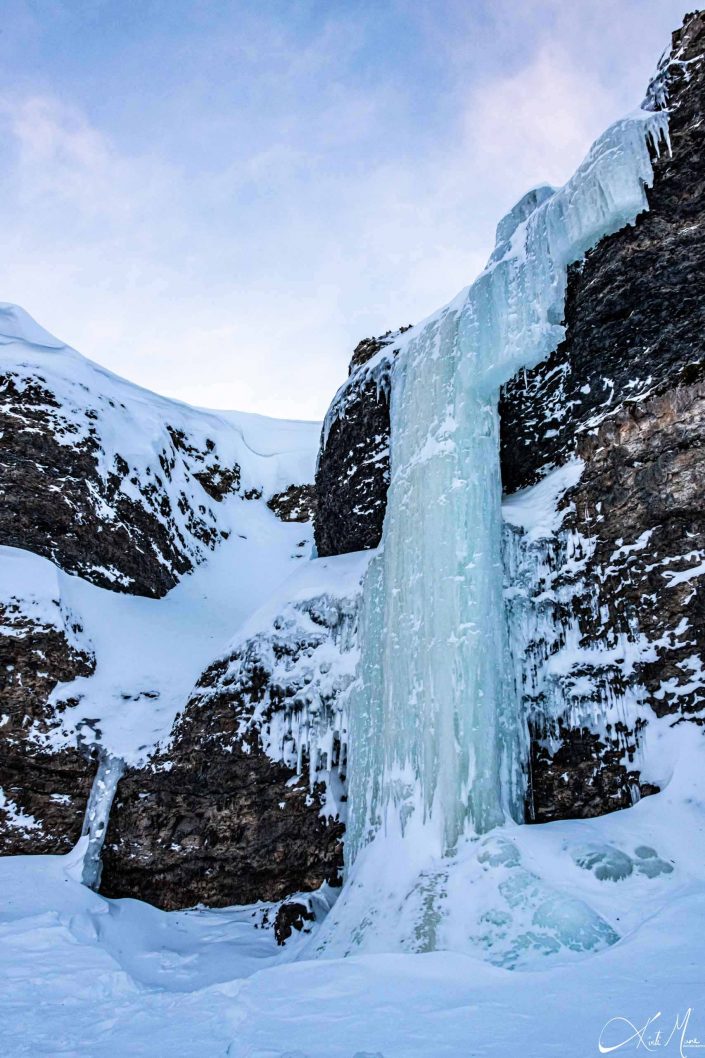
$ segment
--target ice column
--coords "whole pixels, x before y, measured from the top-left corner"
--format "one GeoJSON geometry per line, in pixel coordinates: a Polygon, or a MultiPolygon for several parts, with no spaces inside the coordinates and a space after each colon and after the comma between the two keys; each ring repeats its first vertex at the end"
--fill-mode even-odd
{"type": "Polygon", "coordinates": [[[97,890],[100,884],[102,866],[101,855],[111,809],[118,783],[125,770],[125,764],[123,760],[101,751],[97,770],[87,805],[82,831],[82,837],[89,837],[84,858],[81,881],[87,886],[97,890]]]}
{"type": "Polygon", "coordinates": [[[413,330],[395,362],[391,396],[391,478],[382,547],[366,576],[361,615],[361,661],[350,701],[349,815],[346,850],[348,872],[360,849],[391,826],[403,832],[412,818],[428,830],[432,855],[448,855],[464,831],[484,832],[508,816],[522,817],[525,735],[519,694],[516,690],[502,600],[502,530],[497,407],[499,386],[523,366],[534,365],[549,354],[564,336],[563,319],[567,267],[603,236],[621,228],[648,207],[645,189],[652,181],[651,154],[667,136],[666,114],[639,111],[611,127],[596,143],[572,179],[559,191],[543,188],[526,196],[498,228],[498,244],[485,271],[447,307],[413,330]]]}

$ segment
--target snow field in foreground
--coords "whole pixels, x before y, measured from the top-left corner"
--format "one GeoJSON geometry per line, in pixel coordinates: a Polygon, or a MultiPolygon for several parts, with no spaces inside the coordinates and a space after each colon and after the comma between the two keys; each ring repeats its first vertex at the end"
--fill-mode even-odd
{"type": "MultiPolygon", "coordinates": [[[[276,947],[271,930],[257,928],[263,907],[165,913],[134,900],[106,901],[79,884],[80,847],[67,856],[0,858],[0,1053],[3,1057],[150,1058],[349,1058],[372,1055],[387,1058],[586,1058],[597,1053],[601,1032],[603,1046],[615,1046],[635,1032],[620,1017],[640,1028],[656,1017],[646,1034],[667,1033],[691,1011],[687,1038],[705,1039],[705,865],[702,857],[705,805],[702,735],[683,726],[663,730],[676,769],[666,790],[629,809],[596,819],[500,829],[493,840],[513,844],[524,866],[545,884],[588,900],[622,936],[612,947],[544,969],[536,960],[531,971],[509,970],[471,956],[442,951],[415,955],[366,955],[343,959],[309,960],[305,957],[317,938],[296,936],[284,949],[276,947]],[[672,869],[650,874],[637,866],[656,860],[672,869]]],[[[494,874],[508,866],[479,855],[484,864],[467,895],[468,913],[494,898],[494,874]]],[[[659,1053],[679,1056],[680,1029],[659,1053]]],[[[636,1039],[615,1053],[636,1051],[636,1039]]]]}

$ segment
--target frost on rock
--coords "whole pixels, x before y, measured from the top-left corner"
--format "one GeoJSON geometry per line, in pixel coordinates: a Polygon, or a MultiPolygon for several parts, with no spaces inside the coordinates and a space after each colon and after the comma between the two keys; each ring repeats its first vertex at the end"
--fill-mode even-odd
{"type": "Polygon", "coordinates": [[[306,775],[311,789],[323,784],[326,792],[323,812],[339,818],[345,818],[343,795],[348,751],[347,692],[356,672],[359,603],[362,577],[370,556],[362,553],[312,561],[284,586],[281,592],[249,620],[228,649],[222,661],[211,668],[213,679],[206,673],[195,693],[199,708],[207,708],[210,697],[227,692],[237,704],[240,738],[254,733],[268,757],[306,775]]]}
{"type": "Polygon", "coordinates": [[[408,938],[422,919],[434,935],[444,882],[436,870],[431,888],[421,880],[429,864],[451,858],[466,838],[523,815],[527,737],[520,692],[512,668],[512,646],[504,616],[501,494],[497,407],[499,386],[524,365],[535,365],[561,341],[567,267],[603,236],[633,221],[648,206],[645,191],[653,179],[650,152],[667,140],[666,115],[640,111],[615,124],[597,141],[574,176],[560,191],[538,193],[527,209],[500,226],[503,244],[476,282],[436,315],[403,336],[391,373],[391,475],[382,547],[372,560],[365,579],[360,620],[361,660],[348,704],[350,729],[349,806],[346,857],[347,886],[321,947],[329,952],[372,945],[374,906],[380,903],[379,857],[368,847],[392,842],[408,892],[427,892],[400,927],[408,938]]]}
{"type": "MultiPolygon", "coordinates": [[[[635,741],[644,722],[644,690],[638,679],[639,665],[652,654],[651,646],[633,619],[622,632],[607,626],[590,581],[595,540],[579,531],[575,524],[575,504],[570,497],[583,469],[578,458],[552,472],[534,486],[513,495],[503,504],[504,530],[505,605],[512,651],[515,685],[522,701],[524,717],[534,742],[553,754],[561,747],[561,733],[567,729],[586,732],[612,747],[611,754],[628,768],[638,747],[635,741]],[[586,643],[585,623],[595,627],[594,633],[586,643]]],[[[627,805],[639,799],[641,790],[636,775],[628,791],[627,805]]],[[[530,816],[535,816],[533,776],[529,777],[528,804],[530,816]]],[[[625,802],[616,800],[613,807],[623,807],[625,802]]],[[[560,807],[553,804],[553,812],[559,815],[560,807]]],[[[620,796],[618,788],[611,795],[620,796]]]]}

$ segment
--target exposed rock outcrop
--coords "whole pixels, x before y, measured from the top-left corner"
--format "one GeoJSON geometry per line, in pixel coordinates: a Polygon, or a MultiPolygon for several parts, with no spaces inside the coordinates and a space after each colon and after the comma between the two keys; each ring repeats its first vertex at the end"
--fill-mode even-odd
{"type": "Polygon", "coordinates": [[[267,505],[282,521],[291,522],[309,522],[315,517],[317,498],[314,485],[304,484],[306,485],[291,485],[287,489],[275,494],[268,499],[267,505]]]}
{"type": "Polygon", "coordinates": [[[324,423],[315,482],[317,501],[315,521],[315,538],[318,554],[322,556],[336,555],[377,547],[381,539],[389,480],[389,436],[390,430],[388,376],[388,364],[384,362],[376,373],[369,370],[370,361],[389,346],[386,356],[394,357],[394,342],[404,329],[360,342],[353,353],[347,381],[335,397],[324,423]]]}
{"type": "MultiPolygon", "coordinates": [[[[342,824],[322,816],[323,788],[309,789],[308,776],[285,764],[272,761],[263,750],[256,729],[239,732],[247,695],[257,693],[255,683],[238,695],[226,692],[209,697],[207,707],[190,702],[171,745],[145,768],[128,769],[118,786],[103,853],[101,892],[113,897],[135,896],[168,910],[202,903],[215,906],[279,900],[295,892],[315,890],[324,883],[338,884],[342,855],[342,824]]],[[[217,680],[217,672],[209,672],[203,678],[217,680]]]]}
{"type": "Polygon", "coordinates": [[[532,370],[520,373],[503,391],[500,407],[503,482],[508,494],[534,484],[553,468],[576,456],[585,461],[580,480],[564,497],[565,521],[544,555],[544,572],[534,585],[534,596],[564,631],[552,646],[540,645],[541,629],[528,646],[532,742],[530,815],[538,820],[599,814],[626,805],[655,787],[640,778],[637,752],[650,713],[702,720],[705,677],[702,667],[705,536],[703,444],[705,440],[702,333],[705,316],[705,246],[700,234],[704,217],[705,18],[698,13],[674,35],[673,51],[648,94],[652,106],[668,98],[672,152],[654,160],[654,185],[648,192],[650,208],[632,225],[602,240],[569,274],[565,313],[566,338],[552,356],[532,370]],[[607,732],[596,730],[594,719],[620,698],[631,703],[621,722],[613,720],[607,732]],[[556,696],[557,682],[565,706],[562,715],[545,715],[545,699],[556,696]],[[559,675],[555,654],[566,651],[567,635],[578,653],[559,675]],[[547,593],[561,600],[547,604],[547,593]]]}
{"type": "Polygon", "coordinates": [[[0,380],[0,428],[3,438],[0,466],[0,543],[27,548],[53,559],[63,568],[106,588],[158,597],[166,593],[193,564],[198,544],[213,548],[220,536],[214,513],[202,503],[196,509],[186,490],[179,489],[177,503],[182,518],[177,520],[165,482],[178,478],[197,481],[209,496],[217,500],[238,486],[239,468],[222,467],[214,450],[198,451],[178,430],[166,428],[162,448],[142,479],[120,451],[106,452],[96,425],[100,413],[89,403],[67,417],[65,406],[38,378],[26,381],[7,371],[0,380]]]}
{"type": "Polygon", "coordinates": [[[61,728],[61,718],[50,705],[50,694],[58,684],[92,672],[94,663],[90,648],[73,616],[61,607],[55,581],[35,589],[32,601],[12,596],[12,591],[2,591],[4,599],[0,604],[0,854],[31,852],[56,853],[68,851],[80,835],[83,816],[96,765],[77,748],[51,748],[51,735],[61,728]]]}
{"type": "Polygon", "coordinates": [[[275,937],[279,945],[284,945],[294,930],[306,932],[310,930],[310,924],[315,918],[314,914],[305,904],[295,901],[287,901],[282,903],[277,912],[274,924],[275,937]]]}
{"type": "Polygon", "coordinates": [[[0,375],[0,544],[29,549],[102,587],[155,597],[163,596],[202,556],[203,549],[214,548],[221,535],[211,503],[239,488],[240,467],[223,465],[213,440],[207,439],[201,448],[188,439],[182,430],[164,423],[150,465],[131,466],[129,439],[132,417],[127,406],[78,384],[59,392],[57,385],[37,372],[28,373],[7,368],[0,375]]]}
{"type": "Polygon", "coordinates": [[[171,740],[145,767],[128,769],[118,787],[103,854],[102,892],[111,896],[137,896],[170,910],[201,902],[215,906],[283,898],[338,883],[342,866],[342,811],[346,728],[338,703],[353,674],[348,652],[354,636],[356,617],[355,596],[318,595],[262,617],[262,631],[234,648],[205,672],[176,725],[171,740]]]}

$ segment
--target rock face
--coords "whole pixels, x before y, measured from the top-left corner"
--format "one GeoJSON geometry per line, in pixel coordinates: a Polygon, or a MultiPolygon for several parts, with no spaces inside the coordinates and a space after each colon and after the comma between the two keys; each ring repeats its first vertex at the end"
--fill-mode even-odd
{"type": "MultiPolygon", "coordinates": [[[[113,590],[162,597],[201,556],[201,549],[214,547],[220,536],[209,500],[220,501],[224,494],[239,488],[239,467],[221,465],[214,442],[199,449],[179,429],[166,425],[152,464],[143,471],[129,464],[129,448],[109,447],[103,436],[121,411],[102,397],[81,391],[82,402],[67,407],[66,396],[39,375],[29,378],[8,369],[0,377],[0,428],[3,440],[0,455],[0,543],[28,549],[52,559],[64,569],[113,590]]],[[[129,432],[130,415],[125,413],[126,427],[129,432]]]]}
{"type": "Polygon", "coordinates": [[[283,522],[305,522],[310,521],[314,518],[317,502],[315,487],[311,485],[291,485],[285,490],[275,494],[268,499],[267,505],[283,522]]]}
{"type": "Polygon", "coordinates": [[[215,907],[266,900],[277,901],[295,893],[313,891],[325,883],[338,886],[342,867],[341,805],[334,800],[344,775],[345,757],[340,730],[336,728],[336,704],[352,676],[340,661],[354,634],[354,601],[320,595],[263,619],[263,630],[212,665],[203,675],[174,730],[170,743],[143,768],[128,770],[118,786],[104,849],[101,891],[110,896],[138,896],[166,909],[187,907],[201,901],[215,907]]]}
{"type": "Polygon", "coordinates": [[[360,342],[353,353],[347,382],[337,394],[325,421],[315,481],[316,498],[315,538],[318,554],[322,556],[337,555],[376,547],[381,539],[389,477],[389,437],[390,429],[388,383],[386,374],[371,374],[366,366],[381,351],[392,344],[401,331],[360,342]]]}
{"type": "Polygon", "coordinates": [[[95,767],[88,755],[77,748],[52,749],[49,745],[52,734],[62,723],[49,704],[49,696],[58,683],[91,673],[95,664],[90,649],[72,615],[61,608],[54,582],[48,585],[49,591],[35,592],[33,605],[3,590],[4,601],[0,602],[0,756],[0,854],[67,852],[80,836],[84,811],[95,767]]]}
{"type": "Polygon", "coordinates": [[[534,586],[534,596],[558,595],[551,618],[570,632],[580,656],[559,678],[549,673],[551,653],[565,649],[566,634],[550,647],[541,644],[541,631],[527,647],[534,671],[525,678],[533,689],[530,817],[539,820],[598,814],[627,805],[654,786],[640,780],[634,760],[650,712],[703,722],[704,682],[702,667],[705,536],[703,444],[705,440],[701,335],[705,318],[705,246],[700,236],[704,209],[705,18],[698,13],[674,35],[672,55],[650,89],[651,106],[668,98],[672,152],[654,160],[654,186],[648,193],[650,208],[634,224],[602,240],[569,274],[565,313],[566,338],[552,356],[533,370],[520,373],[503,391],[500,407],[503,482],[508,494],[532,485],[576,455],[584,462],[583,475],[562,501],[567,514],[561,530],[545,550],[543,573],[534,586]],[[635,699],[629,717],[614,720],[609,731],[598,733],[588,716],[622,695],[635,699]],[[562,715],[545,716],[545,700],[555,694],[558,679],[565,708],[562,715]],[[580,571],[575,573],[575,546],[580,552],[580,571]]]}
{"type": "MultiPolygon", "coordinates": [[[[222,692],[209,698],[206,709],[197,701],[189,703],[170,746],[146,768],[128,770],[118,786],[103,853],[102,893],[113,897],[136,896],[168,910],[204,903],[212,907],[280,900],[293,893],[314,890],[326,882],[337,885],[342,864],[342,824],[322,817],[322,788],[309,789],[308,778],[285,764],[274,762],[264,753],[256,730],[239,731],[243,708],[248,708],[247,693],[240,692],[238,703],[232,693],[222,692]]],[[[217,670],[204,675],[204,680],[217,680],[217,670]]],[[[257,693],[254,680],[247,692],[257,693]]]]}

